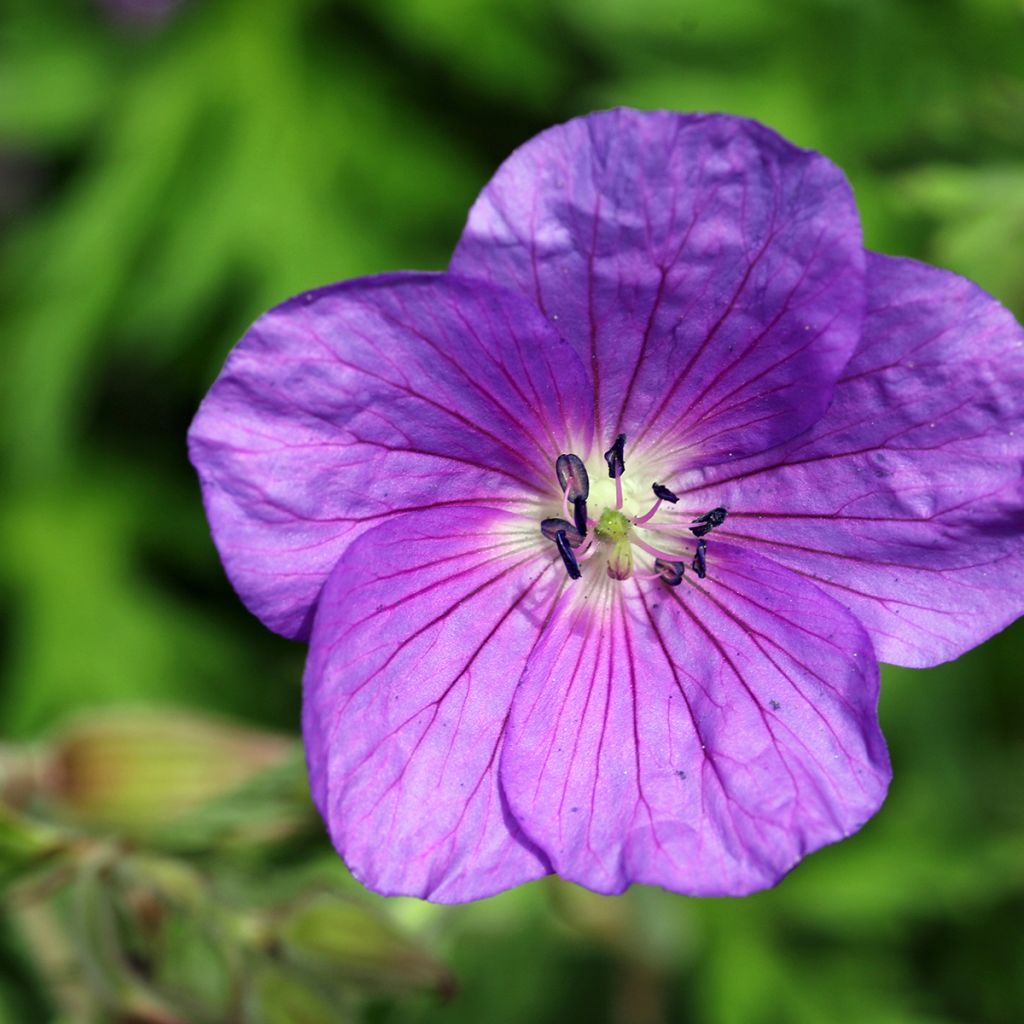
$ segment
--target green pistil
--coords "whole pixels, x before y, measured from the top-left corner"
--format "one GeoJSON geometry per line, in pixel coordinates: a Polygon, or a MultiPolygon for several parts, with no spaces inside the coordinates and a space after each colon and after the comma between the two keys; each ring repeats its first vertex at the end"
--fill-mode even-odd
{"type": "Polygon", "coordinates": [[[607,508],[602,514],[596,526],[596,531],[599,537],[616,543],[627,540],[631,527],[628,518],[619,511],[607,508]]]}
{"type": "Polygon", "coordinates": [[[605,509],[595,529],[598,537],[612,544],[608,559],[608,574],[615,579],[626,579],[632,574],[632,546],[629,539],[631,526],[627,517],[620,512],[612,509],[605,509]]]}

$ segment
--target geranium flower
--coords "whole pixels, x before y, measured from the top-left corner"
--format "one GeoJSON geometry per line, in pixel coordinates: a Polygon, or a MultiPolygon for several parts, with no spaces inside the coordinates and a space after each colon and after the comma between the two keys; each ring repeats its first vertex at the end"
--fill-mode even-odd
{"type": "Polygon", "coordinates": [[[299,295],[263,316],[236,347],[197,415],[189,436],[212,530],[229,576],[248,607],[276,632],[310,641],[303,720],[313,794],[337,848],[354,874],[372,889],[448,902],[476,899],[551,872],[607,894],[639,881],[690,894],[744,894],[773,884],[806,853],[855,832],[882,804],[891,772],[877,717],[878,659],[920,667],[958,656],[1022,612],[1024,333],[1004,309],[966,280],[926,265],[864,252],[850,187],[831,162],[743,119],[613,110],[548,130],[511,155],[474,205],[448,274],[392,274],[344,283],[299,295]]]}

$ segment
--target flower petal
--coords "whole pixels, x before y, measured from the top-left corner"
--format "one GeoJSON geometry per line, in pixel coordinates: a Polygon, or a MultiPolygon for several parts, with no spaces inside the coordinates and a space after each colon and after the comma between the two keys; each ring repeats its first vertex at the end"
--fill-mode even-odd
{"type": "Polygon", "coordinates": [[[959,656],[1017,618],[1024,609],[1024,480],[1024,331],[1000,305],[973,284],[953,274],[908,260],[871,254],[869,262],[869,306],[863,341],[837,388],[833,405],[818,426],[780,450],[709,474],[701,486],[687,491],[689,501],[729,506],[729,520],[717,533],[749,544],[819,583],[849,607],[868,628],[880,660],[922,668],[959,656]]]}
{"type": "Polygon", "coordinates": [[[824,157],[795,147],[756,122],[722,116],[694,116],[620,109],[583,117],[544,132],[513,153],[477,199],[451,264],[453,270],[512,287],[531,298],[571,341],[595,376],[598,440],[606,443],[620,432],[660,455],[661,464],[680,468],[708,464],[760,451],[789,439],[812,424],[827,408],[832,386],[856,345],[863,311],[863,253],[857,213],[844,175],[824,157]]]}
{"type": "Polygon", "coordinates": [[[867,635],[846,609],[792,572],[754,554],[716,542],[709,549],[708,578],[699,582],[688,574],[678,589],[641,580],[607,587],[601,608],[580,603],[555,615],[517,690],[501,764],[502,784],[514,815],[562,876],[601,892],[616,893],[636,881],[695,895],[739,895],[772,885],[805,854],[856,831],[881,806],[891,772],[877,720],[878,670],[867,635]]]}
{"type": "Polygon", "coordinates": [[[486,284],[435,274],[395,274],[335,285],[296,297],[262,316],[235,348],[193,422],[189,437],[191,458],[199,473],[212,532],[230,579],[249,608],[269,627],[288,636],[305,638],[319,589],[350,540],[394,513],[437,505],[488,504],[499,499],[504,507],[534,499],[538,488],[555,489],[554,460],[573,443],[589,445],[592,391],[578,358],[526,300],[486,284]]]}
{"type": "Polygon", "coordinates": [[[373,890],[453,903],[477,899],[550,872],[549,865],[507,814],[497,779],[497,765],[513,691],[524,663],[566,579],[553,545],[543,540],[536,522],[489,509],[459,507],[403,515],[370,530],[349,548],[330,577],[318,606],[304,682],[304,732],[313,795],[336,847],[356,877],[373,890]]]}

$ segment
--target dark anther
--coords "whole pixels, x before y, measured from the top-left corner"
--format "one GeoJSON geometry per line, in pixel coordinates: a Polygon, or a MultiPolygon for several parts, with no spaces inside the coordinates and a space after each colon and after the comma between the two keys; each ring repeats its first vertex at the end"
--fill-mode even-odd
{"type": "Polygon", "coordinates": [[[727,510],[723,507],[717,507],[706,513],[691,522],[699,524],[690,528],[692,533],[697,537],[701,537],[707,534],[713,529],[723,524],[727,517],[727,510]]]}
{"type": "Polygon", "coordinates": [[[684,574],[684,566],[682,562],[664,560],[656,557],[654,564],[655,569],[660,573],[663,580],[670,586],[677,586],[682,582],[684,574]]]}
{"type": "Polygon", "coordinates": [[[546,518],[541,523],[541,531],[546,538],[555,542],[559,532],[564,533],[568,544],[572,548],[578,547],[583,543],[584,535],[577,530],[574,525],[561,518],[546,518]]]}
{"type": "Polygon", "coordinates": [[[626,434],[619,434],[616,438],[612,446],[603,454],[608,466],[609,477],[613,479],[621,476],[624,472],[624,447],[626,439],[626,434]]]}
{"type": "Polygon", "coordinates": [[[568,541],[566,531],[560,530],[556,533],[555,542],[567,572],[570,578],[575,580],[580,578],[581,572],[575,556],[572,551],[568,541]]]}
{"type": "Polygon", "coordinates": [[[698,543],[697,550],[692,562],[692,567],[694,571],[700,579],[706,578],[706,554],[707,542],[701,539],[698,543]]]}
{"type": "Polygon", "coordinates": [[[589,495],[589,479],[585,466],[578,456],[571,454],[562,454],[557,458],[555,466],[560,486],[564,493],[568,488],[567,497],[570,502],[580,498],[586,500],[589,495]]]}
{"type": "Polygon", "coordinates": [[[587,511],[586,498],[578,497],[573,501],[574,517],[574,523],[576,531],[582,536],[586,536],[587,530],[587,511]]]}
{"type": "Polygon", "coordinates": [[[679,499],[668,487],[656,482],[652,484],[653,492],[657,498],[670,503],[677,503],[679,499]]]}

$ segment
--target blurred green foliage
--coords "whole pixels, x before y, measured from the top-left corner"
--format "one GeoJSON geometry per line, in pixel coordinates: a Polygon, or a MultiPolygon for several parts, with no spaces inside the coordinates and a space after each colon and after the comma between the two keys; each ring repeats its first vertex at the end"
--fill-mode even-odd
{"type": "Polygon", "coordinates": [[[265,307],[311,285],[390,269],[443,267],[475,193],[511,148],[556,120],[616,103],[754,115],[843,165],[857,190],[869,246],[942,264],[978,280],[1019,314],[1024,313],[1024,5],[1018,0],[633,0],[348,0],[150,0],[151,18],[129,17],[130,0],[6,0],[0,13],[0,480],[0,730],[0,882],[7,892],[0,933],[0,1022],[422,1022],[699,1021],[714,1024],[1014,1022],[1024,1019],[1024,634],[1018,626],[956,663],[928,672],[887,671],[881,710],[897,773],[889,803],[859,836],[813,857],[773,891],[740,901],[693,901],[641,888],[607,900],[556,882],[539,883],[474,906],[446,909],[363,894],[330,852],[307,803],[296,741],[302,649],[268,634],[239,607],[217,564],[183,446],[188,419],[234,340],[265,307]],[[128,716],[131,745],[96,708],[143,704],[189,708],[289,734],[237,733],[215,719],[153,742],[153,721],[128,716]],[[205,790],[201,773],[162,770],[196,758],[224,785],[205,790]],[[67,780],[89,777],[94,789],[68,791],[67,780]]]}

